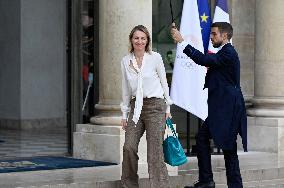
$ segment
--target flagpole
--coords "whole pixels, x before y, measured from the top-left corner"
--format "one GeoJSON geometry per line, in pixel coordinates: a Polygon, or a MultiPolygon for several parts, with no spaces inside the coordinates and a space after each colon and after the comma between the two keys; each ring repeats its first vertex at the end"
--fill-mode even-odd
{"type": "Polygon", "coordinates": [[[186,112],[187,118],[187,139],[186,137],[187,141],[186,139],[187,143],[186,146],[187,150],[186,154],[187,156],[191,156],[191,154],[190,147],[191,149],[190,144],[190,132],[191,134],[190,127],[190,113],[188,112],[186,112]]]}
{"type": "Polygon", "coordinates": [[[174,20],[172,6],[172,1],[170,0],[170,6],[171,14],[171,18],[173,20],[171,20],[173,24],[174,20]]]}

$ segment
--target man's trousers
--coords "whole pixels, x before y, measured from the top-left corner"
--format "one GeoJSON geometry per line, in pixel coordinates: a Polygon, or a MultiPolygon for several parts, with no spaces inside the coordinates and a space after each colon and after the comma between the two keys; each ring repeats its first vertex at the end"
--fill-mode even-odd
{"type": "MultiPolygon", "coordinates": [[[[213,181],[213,176],[211,164],[210,142],[209,140],[211,137],[209,129],[207,124],[205,120],[205,122],[200,128],[198,133],[197,142],[197,154],[199,170],[199,181],[202,182],[206,182],[213,181]]],[[[227,182],[228,188],[243,188],[241,175],[240,173],[239,162],[237,152],[237,144],[235,143],[234,149],[230,150],[223,150],[224,157],[225,161],[226,172],[227,178],[227,182]]]]}

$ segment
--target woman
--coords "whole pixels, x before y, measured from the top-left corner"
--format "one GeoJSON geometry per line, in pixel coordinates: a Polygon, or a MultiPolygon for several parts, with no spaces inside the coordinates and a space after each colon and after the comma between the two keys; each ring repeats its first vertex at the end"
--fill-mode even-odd
{"type": "Polygon", "coordinates": [[[164,160],[162,143],[165,129],[165,119],[170,116],[170,106],[172,102],[169,95],[169,90],[166,78],[165,68],[160,54],[157,53],[150,50],[150,44],[151,40],[147,28],[142,25],[139,25],[133,28],[129,36],[130,48],[130,53],[122,59],[121,65],[122,73],[122,89],[123,101],[121,105],[121,108],[123,116],[121,122],[122,127],[125,131],[125,141],[123,149],[122,175],[121,180],[123,188],[134,188],[139,187],[138,182],[139,178],[137,174],[138,166],[138,146],[140,139],[146,130],[147,148],[147,156],[150,184],[152,188],[157,188],[161,187],[165,188],[169,188],[169,181],[167,169],[164,160]]]}

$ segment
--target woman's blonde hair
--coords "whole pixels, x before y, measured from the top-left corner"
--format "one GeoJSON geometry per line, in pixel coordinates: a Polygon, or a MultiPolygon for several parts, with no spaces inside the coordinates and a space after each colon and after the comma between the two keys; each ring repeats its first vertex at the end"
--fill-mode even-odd
{"type": "Polygon", "coordinates": [[[145,51],[149,53],[151,51],[150,46],[151,40],[150,35],[148,30],[145,26],[141,25],[136,25],[138,26],[135,26],[132,30],[129,35],[129,41],[130,43],[129,50],[131,54],[134,50],[132,43],[132,41],[131,41],[135,32],[138,31],[140,31],[146,34],[147,39],[147,43],[145,47],[145,51]]]}

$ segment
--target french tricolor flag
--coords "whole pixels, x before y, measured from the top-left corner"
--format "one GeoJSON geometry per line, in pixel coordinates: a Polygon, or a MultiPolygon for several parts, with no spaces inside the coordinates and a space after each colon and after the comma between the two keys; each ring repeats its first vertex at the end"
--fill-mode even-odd
{"type": "MultiPolygon", "coordinates": [[[[213,23],[216,22],[225,22],[230,23],[228,9],[227,0],[218,0],[217,3],[214,15],[213,22],[213,23]]],[[[218,49],[219,48],[214,48],[211,41],[209,42],[208,53],[217,53],[218,49]]]]}

